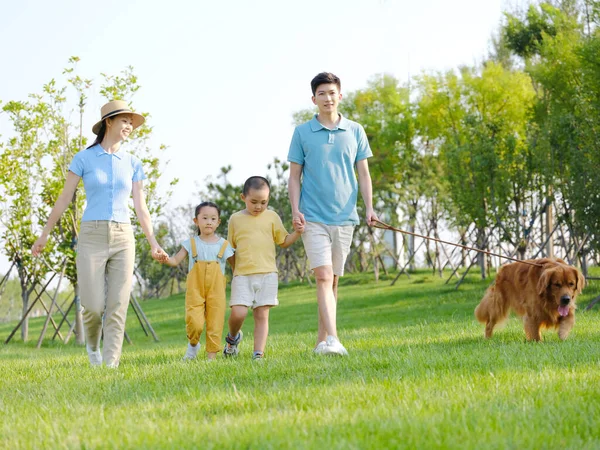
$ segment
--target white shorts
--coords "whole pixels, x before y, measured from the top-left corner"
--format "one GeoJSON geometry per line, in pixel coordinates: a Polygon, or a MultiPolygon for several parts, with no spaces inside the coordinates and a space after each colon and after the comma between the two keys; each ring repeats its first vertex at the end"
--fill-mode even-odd
{"type": "Polygon", "coordinates": [[[310,267],[312,269],[322,266],[332,266],[334,275],[341,276],[344,274],[344,268],[347,257],[349,253],[353,235],[354,225],[345,225],[341,226],[331,225],[327,225],[315,222],[306,222],[304,233],[302,235],[303,244],[309,261],[310,267]]]}
{"type": "Polygon", "coordinates": [[[230,306],[246,306],[252,309],[263,306],[276,306],[279,304],[277,296],[278,292],[278,272],[266,273],[234,276],[231,285],[231,291],[230,306]]]}

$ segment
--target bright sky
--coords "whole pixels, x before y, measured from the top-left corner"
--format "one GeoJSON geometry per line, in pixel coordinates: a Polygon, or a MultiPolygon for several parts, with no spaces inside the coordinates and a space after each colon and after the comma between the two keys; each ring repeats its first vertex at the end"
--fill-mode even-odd
{"type": "MultiPolygon", "coordinates": [[[[311,106],[310,79],[320,71],[331,71],[342,79],[342,93],[365,87],[368,79],[385,71],[404,81],[422,71],[446,70],[479,61],[488,53],[490,38],[502,21],[502,10],[511,5],[505,0],[293,0],[239,0],[205,1],[104,0],[97,2],[74,0],[1,0],[0,5],[0,101],[23,100],[53,78],[59,79],[70,56],[80,56],[79,74],[100,81],[99,73],[116,74],[129,65],[133,66],[142,87],[133,100],[136,110],[150,112],[155,146],[164,143],[169,147],[165,155],[171,162],[163,174],[164,185],[175,176],[181,179],[171,203],[176,206],[200,200],[195,195],[208,176],[216,176],[223,165],[233,165],[230,181],[240,183],[251,175],[264,174],[268,163],[275,157],[285,159],[293,130],[291,113],[311,106]]],[[[99,94],[89,100],[83,131],[92,139],[91,127],[98,118],[102,101],[99,94]]],[[[0,115],[0,134],[7,135],[6,120],[0,115]]],[[[0,258],[0,271],[8,266],[0,258]]]]}

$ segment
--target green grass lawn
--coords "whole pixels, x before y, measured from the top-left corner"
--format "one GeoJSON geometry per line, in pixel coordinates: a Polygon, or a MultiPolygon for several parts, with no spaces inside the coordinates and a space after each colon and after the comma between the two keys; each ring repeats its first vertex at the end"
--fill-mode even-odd
{"type": "MultiPolygon", "coordinates": [[[[554,331],[546,331],[542,343],[526,343],[520,320],[514,317],[490,341],[483,340],[483,326],[474,320],[473,311],[489,282],[470,278],[457,290],[428,273],[420,272],[391,286],[388,278],[374,284],[371,274],[343,277],[337,318],[341,339],[351,354],[346,358],[317,357],[311,353],[316,337],[316,291],[306,286],[281,287],[279,307],[272,310],[270,335],[264,362],[251,362],[252,319],[244,325],[245,337],[236,360],[181,362],[186,347],[183,294],[142,304],[161,340],[158,344],[144,335],[131,310],[127,326],[134,345],[125,344],[119,370],[89,368],[84,350],[72,344],[46,343],[40,351],[34,348],[43,319],[31,320],[31,343],[13,342],[0,348],[0,448],[351,448],[499,448],[600,448],[600,306],[587,313],[582,307],[600,292],[600,282],[592,282],[580,298],[576,325],[568,341],[561,342],[554,331]]],[[[0,325],[0,338],[4,341],[14,324],[0,325]]]]}

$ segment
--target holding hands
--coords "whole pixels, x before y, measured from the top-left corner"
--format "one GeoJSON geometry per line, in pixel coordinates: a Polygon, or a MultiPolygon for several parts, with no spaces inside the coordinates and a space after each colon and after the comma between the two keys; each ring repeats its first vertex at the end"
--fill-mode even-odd
{"type": "Polygon", "coordinates": [[[306,221],[303,214],[299,211],[295,211],[297,212],[293,212],[293,224],[294,230],[298,231],[299,233],[303,233],[304,229],[305,224],[306,226],[306,221]]]}
{"type": "Polygon", "coordinates": [[[152,258],[161,263],[167,263],[169,259],[169,255],[158,245],[156,246],[152,246],[151,250],[151,254],[152,258]]]}
{"type": "Polygon", "coordinates": [[[304,216],[301,212],[297,211],[297,212],[293,214],[293,227],[295,231],[301,234],[304,232],[304,228],[306,223],[304,216]]]}

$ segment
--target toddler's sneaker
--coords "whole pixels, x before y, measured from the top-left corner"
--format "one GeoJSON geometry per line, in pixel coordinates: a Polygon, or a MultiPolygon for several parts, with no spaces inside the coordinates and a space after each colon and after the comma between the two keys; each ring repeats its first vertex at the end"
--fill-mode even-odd
{"type": "Polygon", "coordinates": [[[185,354],[183,358],[184,361],[188,360],[192,360],[196,358],[199,348],[199,343],[195,346],[193,346],[189,343],[185,354]]]}
{"type": "Polygon", "coordinates": [[[102,364],[102,355],[99,349],[93,351],[89,345],[87,343],[86,348],[88,355],[89,361],[91,366],[101,366],[102,364]]]}
{"type": "Polygon", "coordinates": [[[253,353],[252,360],[255,361],[262,361],[264,358],[264,352],[256,351],[253,353]]]}
{"type": "Polygon", "coordinates": [[[326,339],[326,345],[321,353],[324,355],[333,355],[346,356],[349,354],[345,348],[339,341],[335,336],[329,335],[326,339]]]}
{"type": "Polygon", "coordinates": [[[239,352],[238,346],[241,341],[243,337],[243,332],[240,330],[238,334],[235,338],[232,338],[228,332],[226,339],[226,345],[223,351],[225,357],[237,356],[239,352]]]}
{"type": "Polygon", "coordinates": [[[322,355],[324,350],[327,345],[326,341],[322,341],[317,344],[317,345],[313,350],[313,352],[317,355],[322,355]]]}

